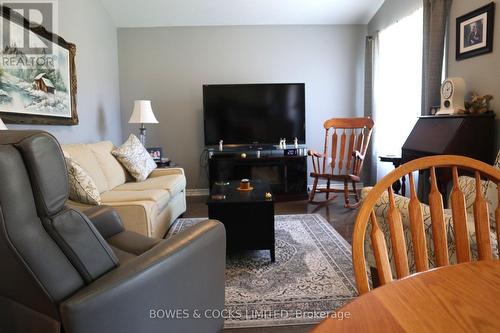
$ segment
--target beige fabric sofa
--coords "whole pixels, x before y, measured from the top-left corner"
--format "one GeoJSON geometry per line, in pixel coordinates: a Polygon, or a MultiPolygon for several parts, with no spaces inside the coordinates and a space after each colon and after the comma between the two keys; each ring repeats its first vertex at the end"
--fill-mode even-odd
{"type": "MultiPolygon", "coordinates": [[[[175,219],[186,211],[186,200],[185,195],[186,179],[182,168],[156,169],[144,182],[135,182],[127,172],[111,153],[115,146],[109,140],[90,144],[76,144],[62,145],[63,151],[80,164],[94,180],[101,194],[102,204],[114,207],[120,215],[126,229],[151,237],[159,238],[163,237],[171,224],[175,219]]],[[[69,200],[67,204],[71,207],[80,210],[85,210],[92,206],[69,200]]]]}

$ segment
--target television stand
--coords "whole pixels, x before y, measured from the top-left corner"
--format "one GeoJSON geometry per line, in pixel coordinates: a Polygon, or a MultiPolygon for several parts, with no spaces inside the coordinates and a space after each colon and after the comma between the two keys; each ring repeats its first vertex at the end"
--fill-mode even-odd
{"type": "MultiPolygon", "coordinates": [[[[240,180],[244,178],[255,179],[262,179],[269,182],[276,200],[280,201],[297,200],[307,199],[307,150],[305,145],[299,146],[297,155],[293,156],[285,156],[285,151],[274,146],[265,149],[260,147],[251,149],[247,147],[224,147],[224,151],[220,151],[216,148],[208,147],[209,157],[209,179],[210,187],[216,182],[235,180],[240,180]]],[[[289,149],[294,148],[289,145],[289,149]]]]}

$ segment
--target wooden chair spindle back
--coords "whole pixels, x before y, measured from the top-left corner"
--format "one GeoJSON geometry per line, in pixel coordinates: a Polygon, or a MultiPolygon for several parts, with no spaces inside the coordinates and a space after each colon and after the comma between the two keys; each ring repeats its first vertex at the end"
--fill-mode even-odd
{"type": "MultiPolygon", "coordinates": [[[[388,221],[392,248],[397,277],[401,278],[409,274],[407,252],[404,233],[401,221],[401,214],[395,204],[394,196],[391,185],[404,175],[409,177],[410,185],[410,199],[408,209],[408,213],[411,235],[411,241],[417,272],[428,270],[428,255],[421,204],[417,197],[413,172],[421,170],[430,170],[431,189],[429,196],[429,205],[436,266],[449,265],[448,247],[443,209],[443,198],[437,187],[436,174],[436,168],[451,168],[453,187],[450,197],[453,221],[455,243],[458,263],[470,261],[471,257],[467,216],[464,195],[459,186],[458,174],[459,168],[474,172],[476,183],[476,195],[473,207],[476,238],[479,260],[493,259],[492,247],[490,236],[490,226],[488,205],[481,188],[481,179],[487,178],[497,184],[500,195],[500,171],[490,165],[467,157],[448,155],[441,155],[417,159],[402,165],[388,174],[373,187],[363,202],[356,220],[353,239],[353,259],[357,285],[360,294],[368,292],[369,288],[364,249],[366,228],[371,223],[371,232],[370,236],[381,285],[392,281],[393,274],[389,260],[385,239],[373,211],[375,205],[384,192],[388,192],[389,204],[388,221]]],[[[500,204],[495,211],[497,232],[497,241],[500,241],[499,221],[500,217],[500,204]]]]}

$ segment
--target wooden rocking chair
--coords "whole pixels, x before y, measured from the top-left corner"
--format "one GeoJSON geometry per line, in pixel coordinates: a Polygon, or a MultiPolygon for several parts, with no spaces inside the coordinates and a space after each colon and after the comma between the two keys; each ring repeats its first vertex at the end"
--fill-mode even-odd
{"type": "Polygon", "coordinates": [[[336,196],[330,197],[330,193],[344,193],[345,203],[345,207],[356,208],[359,204],[359,197],[356,188],[356,183],[360,181],[360,175],[362,168],[364,159],[374,125],[373,119],[368,118],[336,118],[330,119],[324,122],[325,133],[324,152],[320,153],[313,150],[308,151],[308,155],[312,156],[313,171],[309,175],[314,178],[313,187],[309,199],[309,203],[316,204],[322,204],[334,199],[336,196]],[[342,181],[344,185],[343,190],[339,189],[331,188],[331,181],[342,181]],[[326,193],[326,201],[314,201],[316,193],[326,193]],[[318,188],[318,181],[322,179],[326,180],[326,188],[318,188]],[[350,205],[349,198],[350,194],[355,197],[356,203],[350,205]],[[349,190],[349,183],[353,185],[349,190]]]}

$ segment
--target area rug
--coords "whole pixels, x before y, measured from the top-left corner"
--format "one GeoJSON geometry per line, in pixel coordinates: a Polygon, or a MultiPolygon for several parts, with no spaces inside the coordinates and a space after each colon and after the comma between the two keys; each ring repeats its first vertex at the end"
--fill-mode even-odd
{"type": "MultiPolygon", "coordinates": [[[[328,314],[357,296],[351,256],[351,247],[325,219],[317,214],[303,214],[299,215],[279,215],[275,216],[276,261],[271,264],[268,251],[250,251],[227,257],[225,303],[226,309],[225,328],[234,328],[310,324],[319,322],[328,314]]],[[[167,238],[203,220],[202,218],[184,218],[178,220],[168,233],[167,238]]]]}

